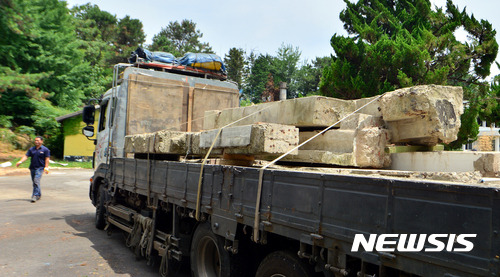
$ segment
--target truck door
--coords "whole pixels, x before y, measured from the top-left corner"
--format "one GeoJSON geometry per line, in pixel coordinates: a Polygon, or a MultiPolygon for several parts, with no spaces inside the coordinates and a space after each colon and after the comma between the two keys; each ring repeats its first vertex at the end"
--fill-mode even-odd
{"type": "Polygon", "coordinates": [[[97,139],[95,151],[95,166],[96,170],[102,163],[106,163],[108,160],[108,156],[110,152],[110,146],[111,138],[109,137],[111,133],[110,130],[110,110],[111,102],[109,98],[103,100],[100,104],[100,108],[99,121],[97,128],[97,139]]]}

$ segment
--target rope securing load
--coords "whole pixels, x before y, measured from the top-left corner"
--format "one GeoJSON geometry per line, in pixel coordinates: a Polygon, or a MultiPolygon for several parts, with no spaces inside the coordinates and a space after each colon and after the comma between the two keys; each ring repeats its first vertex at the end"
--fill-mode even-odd
{"type": "Polygon", "coordinates": [[[259,169],[259,175],[258,188],[257,192],[255,214],[254,218],[253,235],[253,239],[256,244],[259,240],[260,210],[261,200],[263,181],[263,177],[265,169],[274,164],[283,158],[312,140],[321,135],[335,126],[364,108],[370,104],[376,101],[382,97],[385,93],[376,97],[370,101],[346,116],[334,123],[315,135],[295,147],[272,161],[259,169]]]}

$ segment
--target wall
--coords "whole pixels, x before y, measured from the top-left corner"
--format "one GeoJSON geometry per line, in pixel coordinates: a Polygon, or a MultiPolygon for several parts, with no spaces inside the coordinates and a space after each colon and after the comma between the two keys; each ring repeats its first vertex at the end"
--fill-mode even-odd
{"type": "MultiPolygon", "coordinates": [[[[77,116],[65,119],[62,123],[64,136],[64,154],[65,160],[72,156],[83,157],[92,157],[95,146],[93,142],[87,139],[82,133],[82,128],[86,126],[82,119],[82,115],[77,116]]],[[[99,113],[100,112],[96,111],[95,118],[94,128],[97,128],[99,113]]],[[[92,140],[96,138],[95,134],[92,140]]]]}

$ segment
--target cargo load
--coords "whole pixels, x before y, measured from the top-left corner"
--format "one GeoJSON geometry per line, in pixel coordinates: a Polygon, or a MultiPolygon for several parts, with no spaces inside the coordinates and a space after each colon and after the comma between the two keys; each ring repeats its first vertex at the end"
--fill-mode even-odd
{"type": "Polygon", "coordinates": [[[152,52],[146,49],[140,47],[131,53],[131,55],[129,59],[128,58],[129,63],[133,63],[137,62],[138,57],[143,59],[147,61],[154,61],[158,62],[167,63],[177,64],[178,62],[174,55],[170,53],[157,51],[158,52],[152,52]]]}
{"type": "Polygon", "coordinates": [[[220,57],[214,54],[198,53],[186,53],[179,61],[180,64],[190,66],[197,68],[202,68],[212,70],[221,71],[225,72],[226,69],[222,60],[220,57]]]}

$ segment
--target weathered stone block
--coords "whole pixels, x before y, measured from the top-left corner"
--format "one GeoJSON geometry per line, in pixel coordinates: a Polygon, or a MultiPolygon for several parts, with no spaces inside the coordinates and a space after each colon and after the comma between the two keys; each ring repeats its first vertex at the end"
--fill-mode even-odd
{"type": "MultiPolygon", "coordinates": [[[[356,132],[355,130],[343,130],[339,129],[337,130],[330,130],[315,138],[302,146],[299,150],[322,150],[340,153],[346,153],[354,151],[354,147],[356,132]]],[[[309,139],[321,131],[311,131],[309,132],[300,132],[299,137],[300,138],[299,142],[302,143],[309,139]]]]}
{"type": "MultiPolygon", "coordinates": [[[[387,130],[379,127],[368,127],[358,130],[332,130],[327,132],[301,147],[297,156],[289,157],[285,157],[285,161],[329,164],[334,165],[355,167],[372,168],[383,168],[390,165],[390,158],[389,154],[385,153],[385,147],[389,140],[390,136],[387,130]]],[[[306,138],[310,138],[316,132],[309,132],[306,134],[301,134],[301,141],[306,138]]]]}
{"type": "Polygon", "coordinates": [[[349,101],[339,99],[317,96],[298,98],[275,102],[270,102],[252,106],[228,109],[217,111],[207,111],[205,114],[204,129],[218,129],[249,115],[255,113],[255,114],[247,118],[236,123],[234,126],[248,125],[260,122],[274,123],[299,127],[325,127],[334,123],[349,113],[355,110],[355,102],[349,101]]]}
{"type": "MultiPolygon", "coordinates": [[[[214,148],[224,148],[224,154],[230,154],[258,155],[271,154],[280,154],[285,153],[298,145],[299,139],[299,130],[293,126],[281,125],[282,124],[263,123],[244,126],[228,127],[223,129],[220,135],[215,142],[214,148]]],[[[200,140],[200,148],[209,148],[213,143],[218,130],[201,131],[200,140]]],[[[290,154],[297,154],[296,150],[290,154]]]]}
{"type": "Polygon", "coordinates": [[[354,130],[369,127],[381,127],[385,125],[383,121],[381,116],[377,116],[366,114],[360,113],[356,113],[342,121],[340,124],[340,129],[350,130],[354,130]]]}
{"type": "Polygon", "coordinates": [[[461,87],[442,86],[432,85],[426,85],[400,89],[386,94],[380,100],[380,106],[383,118],[387,125],[391,133],[393,143],[398,142],[407,142],[415,144],[430,145],[434,145],[438,143],[449,143],[457,139],[457,135],[461,124],[460,117],[463,112],[463,92],[461,87]]]}

